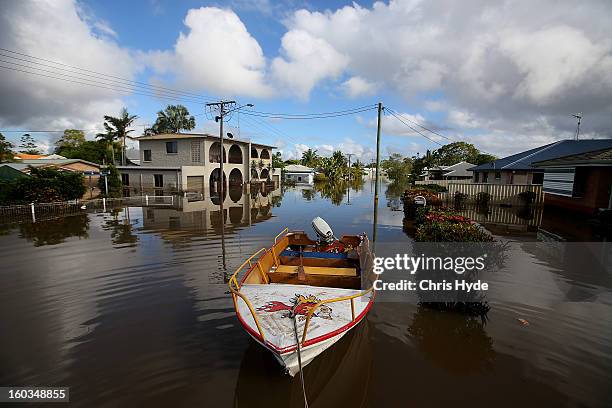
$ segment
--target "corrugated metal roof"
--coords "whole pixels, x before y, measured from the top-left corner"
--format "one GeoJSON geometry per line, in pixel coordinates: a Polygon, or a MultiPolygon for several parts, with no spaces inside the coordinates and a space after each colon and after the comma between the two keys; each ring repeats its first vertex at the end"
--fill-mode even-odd
{"type": "Polygon", "coordinates": [[[488,163],[471,168],[472,171],[503,170],[523,170],[542,171],[542,169],[534,166],[532,164],[539,161],[550,160],[566,156],[584,153],[591,151],[612,148],[612,139],[593,139],[589,140],[564,140],[556,142],[510,156],[488,163]]]}
{"type": "Polygon", "coordinates": [[[314,169],[306,166],[300,165],[288,165],[284,167],[285,172],[298,172],[303,173],[314,172],[314,169]]]}
{"type": "Polygon", "coordinates": [[[601,150],[593,151],[572,155],[550,160],[545,160],[533,163],[534,166],[539,167],[559,166],[592,165],[596,165],[607,164],[612,165],[612,148],[609,148],[601,150]]]}

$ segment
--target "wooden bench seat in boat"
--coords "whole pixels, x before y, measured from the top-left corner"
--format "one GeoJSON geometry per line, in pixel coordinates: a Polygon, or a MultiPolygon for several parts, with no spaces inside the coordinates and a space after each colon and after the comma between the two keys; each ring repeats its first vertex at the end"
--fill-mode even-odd
{"type": "MultiPolygon", "coordinates": [[[[303,266],[305,274],[309,275],[319,275],[340,276],[344,276],[353,277],[357,276],[357,272],[356,268],[339,268],[335,267],[333,268],[325,267],[307,266],[303,266]]],[[[297,274],[299,266],[293,265],[280,265],[277,267],[272,269],[269,273],[288,273],[297,274]]]]}

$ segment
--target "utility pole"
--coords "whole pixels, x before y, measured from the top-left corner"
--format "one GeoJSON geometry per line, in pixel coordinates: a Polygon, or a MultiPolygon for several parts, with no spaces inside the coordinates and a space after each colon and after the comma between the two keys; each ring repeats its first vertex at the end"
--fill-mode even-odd
{"type": "MultiPolygon", "coordinates": [[[[219,168],[220,172],[220,199],[221,227],[222,251],[223,259],[224,279],[227,280],[227,277],[225,273],[226,268],[225,261],[225,237],[224,233],[225,221],[225,217],[223,204],[224,202],[225,180],[223,168],[224,158],[224,120],[225,116],[244,107],[244,106],[251,107],[254,105],[248,104],[240,106],[235,106],[236,102],[232,100],[230,101],[222,101],[212,103],[207,103],[206,106],[211,112],[214,111],[219,113],[215,117],[215,121],[220,123],[220,131],[219,135],[220,141],[220,164],[219,168]]],[[[250,156],[250,151],[246,156],[250,156]]]]}
{"type": "Polygon", "coordinates": [[[347,154],[348,158],[348,168],[349,172],[348,173],[349,178],[348,180],[350,184],[351,178],[351,156],[355,155],[351,153],[349,153],[347,154]]]}
{"type": "Polygon", "coordinates": [[[377,134],[376,157],[376,173],[375,184],[374,207],[373,242],[376,243],[378,210],[379,192],[380,162],[380,151],[381,129],[381,119],[382,111],[383,107],[381,101],[378,104],[378,109],[377,134]]]}
{"type": "Polygon", "coordinates": [[[578,119],[577,126],[576,134],[575,135],[575,140],[578,140],[579,136],[581,120],[583,116],[582,112],[580,113],[571,115],[574,117],[578,119]]]}

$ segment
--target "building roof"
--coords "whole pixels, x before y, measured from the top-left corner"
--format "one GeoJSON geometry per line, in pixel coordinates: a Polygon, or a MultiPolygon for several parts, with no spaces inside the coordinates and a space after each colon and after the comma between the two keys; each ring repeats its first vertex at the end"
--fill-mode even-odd
{"type": "Polygon", "coordinates": [[[612,165],[612,148],[586,152],[554,159],[535,162],[532,164],[537,167],[579,166],[592,165],[612,165]]]}
{"type": "Polygon", "coordinates": [[[563,140],[559,141],[499,159],[492,162],[484,164],[471,168],[472,171],[487,171],[514,170],[543,171],[543,169],[531,165],[536,162],[555,159],[571,155],[581,154],[591,151],[612,148],[612,139],[592,139],[590,140],[563,140]]]}
{"type": "Polygon", "coordinates": [[[449,176],[454,177],[472,177],[472,172],[471,168],[475,166],[468,162],[462,161],[450,166],[444,166],[444,172],[443,176],[445,177],[449,176]]]}
{"type": "Polygon", "coordinates": [[[24,173],[19,169],[14,166],[14,163],[2,163],[0,166],[0,180],[12,180],[17,179],[23,177],[30,177],[25,173],[24,173]]]}
{"type": "Polygon", "coordinates": [[[176,170],[181,171],[183,167],[179,166],[148,166],[133,165],[129,166],[117,166],[116,168],[119,170],[140,170],[144,171],[151,170],[171,170],[175,171],[176,170]]]}
{"type": "Polygon", "coordinates": [[[45,165],[52,165],[59,166],[71,164],[81,162],[79,163],[84,163],[96,167],[100,167],[100,165],[96,163],[91,162],[81,159],[33,159],[29,160],[22,160],[19,162],[28,165],[38,166],[45,165]]]}
{"type": "MultiPolygon", "coordinates": [[[[163,134],[147,135],[136,138],[136,140],[161,140],[184,139],[190,139],[199,138],[212,139],[219,140],[219,135],[214,135],[202,133],[173,133],[171,134],[163,134]]],[[[251,143],[253,145],[274,149],[276,148],[275,146],[258,143],[251,142],[247,140],[243,140],[235,138],[230,139],[228,138],[224,141],[230,141],[238,143],[245,144],[251,143]]]]}
{"type": "Polygon", "coordinates": [[[285,172],[298,173],[307,173],[314,172],[314,169],[306,166],[300,165],[288,165],[284,167],[285,172]]]}

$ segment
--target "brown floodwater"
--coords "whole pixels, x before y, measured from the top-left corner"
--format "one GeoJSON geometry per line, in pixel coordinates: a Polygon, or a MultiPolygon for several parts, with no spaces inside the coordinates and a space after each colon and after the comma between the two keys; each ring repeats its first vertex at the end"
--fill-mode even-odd
{"type": "MultiPolygon", "coordinates": [[[[167,206],[120,208],[31,223],[0,226],[0,386],[70,386],[71,405],[86,407],[160,406],[253,407],[302,407],[303,403],[300,380],[283,374],[274,358],[250,339],[236,320],[225,281],[235,268],[253,252],[269,243],[283,227],[311,232],[310,221],[319,214],[339,233],[372,233],[372,186],[369,182],[348,192],[330,187],[320,191],[299,187],[247,195],[233,193],[222,240],[219,209],[205,200],[188,202],[178,209],[167,206]]],[[[493,288],[487,322],[457,314],[432,310],[410,303],[377,302],[366,320],[305,368],[306,388],[310,407],[439,407],[444,405],[456,407],[612,407],[612,277],[609,262],[599,269],[583,268],[560,261],[558,242],[543,241],[537,232],[518,229],[519,233],[502,236],[508,242],[508,263],[489,279],[493,288]],[[519,323],[518,318],[529,321],[528,327],[519,323]]],[[[378,242],[404,243],[409,248],[413,240],[404,231],[403,214],[396,198],[380,196],[378,242]]]]}

